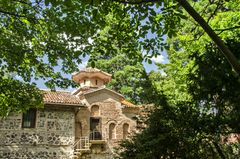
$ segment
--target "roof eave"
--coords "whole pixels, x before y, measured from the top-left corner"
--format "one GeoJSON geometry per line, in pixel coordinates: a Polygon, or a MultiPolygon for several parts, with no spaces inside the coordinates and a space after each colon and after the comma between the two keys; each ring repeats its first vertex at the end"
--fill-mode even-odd
{"type": "Polygon", "coordinates": [[[116,92],[110,89],[106,88],[101,88],[99,89],[88,92],[84,93],[84,95],[90,94],[103,90],[107,90],[123,98],[125,97],[119,93],[116,92]]]}
{"type": "Polygon", "coordinates": [[[52,105],[63,107],[86,107],[86,105],[82,104],[67,103],[59,103],[45,102],[44,105],[47,106],[54,106],[52,105]]]}

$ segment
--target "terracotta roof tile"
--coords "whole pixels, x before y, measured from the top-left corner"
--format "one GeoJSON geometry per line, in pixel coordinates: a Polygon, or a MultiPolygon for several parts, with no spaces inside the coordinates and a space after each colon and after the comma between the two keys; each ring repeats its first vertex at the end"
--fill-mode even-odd
{"type": "Polygon", "coordinates": [[[137,106],[130,102],[126,100],[122,100],[121,103],[126,107],[137,107],[137,106]]]}
{"type": "Polygon", "coordinates": [[[73,94],[75,95],[79,93],[80,92],[81,92],[80,95],[81,95],[85,93],[91,92],[99,88],[95,87],[90,87],[86,86],[81,88],[80,88],[74,91],[73,94]]]}
{"type": "Polygon", "coordinates": [[[44,97],[44,103],[57,104],[64,104],[68,105],[66,104],[82,105],[82,101],[76,96],[71,94],[70,92],[56,91],[44,91],[46,90],[43,91],[44,97]]]}
{"type": "Polygon", "coordinates": [[[112,76],[112,75],[99,69],[95,68],[87,67],[89,68],[84,68],[79,70],[79,72],[74,72],[73,75],[74,76],[80,73],[85,72],[89,73],[93,73],[96,72],[94,73],[98,72],[102,73],[108,76],[112,76]]]}
{"type": "Polygon", "coordinates": [[[85,68],[79,70],[81,71],[86,72],[100,72],[102,71],[96,68],[87,67],[89,68],[85,68]]]}
{"type": "Polygon", "coordinates": [[[236,133],[232,133],[228,135],[226,135],[228,136],[221,138],[225,140],[222,140],[226,143],[236,143],[240,141],[240,134],[236,133]]]}
{"type": "Polygon", "coordinates": [[[80,69],[80,72],[91,72],[89,73],[94,72],[100,72],[109,76],[113,76],[112,75],[99,69],[95,68],[87,67],[89,68],[80,69]]]}

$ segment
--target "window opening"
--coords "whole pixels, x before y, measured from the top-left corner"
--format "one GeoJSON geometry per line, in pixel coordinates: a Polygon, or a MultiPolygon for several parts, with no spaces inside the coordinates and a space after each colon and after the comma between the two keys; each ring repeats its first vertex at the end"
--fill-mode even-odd
{"type": "Polygon", "coordinates": [[[113,123],[112,122],[109,126],[109,137],[110,141],[111,139],[115,139],[116,137],[116,125],[113,123]]]}
{"type": "Polygon", "coordinates": [[[27,112],[23,113],[22,120],[22,128],[35,128],[36,116],[36,109],[29,109],[27,112]]]}
{"type": "Polygon", "coordinates": [[[99,106],[97,105],[93,105],[91,108],[91,115],[92,117],[96,117],[100,115],[99,108],[99,106]]]}
{"type": "Polygon", "coordinates": [[[129,133],[129,124],[125,123],[124,125],[123,123],[123,139],[126,139],[129,133]]]}
{"type": "Polygon", "coordinates": [[[100,119],[98,118],[92,118],[91,116],[90,121],[90,132],[91,130],[90,139],[93,140],[100,140],[102,139],[101,130],[101,126],[100,119]]]}

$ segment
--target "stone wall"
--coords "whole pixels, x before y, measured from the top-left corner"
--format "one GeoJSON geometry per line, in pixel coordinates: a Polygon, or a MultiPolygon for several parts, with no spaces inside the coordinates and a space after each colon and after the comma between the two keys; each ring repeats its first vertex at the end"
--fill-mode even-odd
{"type": "Polygon", "coordinates": [[[35,128],[22,128],[22,114],[11,114],[8,118],[0,120],[0,158],[5,158],[30,159],[34,158],[45,159],[51,158],[52,159],[69,159],[73,152],[72,146],[74,142],[75,136],[75,132],[74,121],[75,123],[74,111],[70,110],[53,109],[46,108],[46,109],[37,111],[36,120],[36,124],[35,128]]]}

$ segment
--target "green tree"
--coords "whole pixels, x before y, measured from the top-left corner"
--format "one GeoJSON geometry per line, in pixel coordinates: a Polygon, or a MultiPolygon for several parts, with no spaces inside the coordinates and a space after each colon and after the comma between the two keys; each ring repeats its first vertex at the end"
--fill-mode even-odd
{"type": "MultiPolygon", "coordinates": [[[[239,120],[239,108],[238,104],[239,98],[239,77],[231,69],[225,59],[216,47],[206,45],[207,51],[199,57],[199,52],[196,52],[195,56],[191,55],[188,60],[192,62],[186,66],[184,58],[180,60],[176,58],[172,58],[176,61],[183,63],[183,67],[179,68],[179,63],[171,63],[164,67],[167,75],[158,82],[165,85],[158,86],[158,91],[162,92],[159,97],[161,100],[160,106],[151,114],[147,124],[147,128],[140,133],[127,140],[123,141],[118,152],[117,158],[137,158],[157,158],[214,158],[237,158],[239,154],[239,143],[225,143],[223,139],[232,133],[239,133],[239,124],[237,124],[239,120]],[[219,56],[217,61],[216,56],[219,56]]],[[[240,42],[235,42],[231,41],[228,46],[233,50],[238,48],[240,42]]],[[[174,55],[178,54],[176,51],[174,55]]]]}
{"type": "Polygon", "coordinates": [[[87,27],[87,23],[90,21],[89,16],[83,14],[84,10],[80,5],[78,10],[71,11],[70,16],[61,11],[66,10],[66,4],[62,5],[62,7],[58,7],[53,4],[50,6],[45,6],[46,1],[30,1],[26,0],[20,1],[16,0],[2,1],[0,3],[0,69],[1,91],[0,102],[1,100],[0,111],[2,116],[6,115],[10,112],[16,112],[23,111],[29,108],[43,105],[42,104],[42,98],[40,92],[32,81],[32,78],[36,80],[40,78],[47,80],[46,85],[51,88],[57,86],[66,87],[70,85],[70,81],[62,77],[60,73],[54,71],[54,67],[57,66],[59,61],[62,63],[62,71],[66,73],[70,73],[77,69],[75,62],[81,62],[80,55],[85,55],[79,52],[76,47],[83,44],[88,43],[87,39],[91,34],[91,29],[87,27]],[[22,79],[12,78],[5,75],[13,73],[22,79]],[[76,29],[76,25],[79,26],[84,22],[86,25],[76,29]],[[78,39],[74,39],[77,35],[78,39]],[[73,19],[80,19],[77,21],[73,19]],[[87,28],[89,32],[86,32],[87,28]]]}
{"type": "MultiPolygon", "coordinates": [[[[98,46],[93,48],[90,53],[91,55],[87,66],[95,65],[94,66],[108,73],[112,74],[112,81],[107,85],[112,89],[122,94],[129,100],[136,104],[149,103],[152,101],[149,98],[150,91],[152,87],[150,81],[148,80],[148,76],[142,63],[143,56],[139,50],[138,52],[137,42],[136,38],[130,36],[123,42],[118,39],[114,39],[108,47],[113,48],[109,50],[101,46],[106,40],[108,38],[115,35],[110,35],[115,33],[111,31],[117,26],[122,23],[127,23],[130,17],[126,17],[120,20],[115,18],[110,14],[107,20],[108,25],[98,33],[97,40],[93,40],[94,44],[98,46]],[[131,47],[124,47],[125,44],[131,45],[131,47]],[[136,58],[129,58],[130,55],[136,58]]],[[[121,36],[126,32],[122,31],[121,36]]]]}
{"type": "MultiPolygon", "coordinates": [[[[61,73],[54,71],[54,67],[61,63],[61,71],[65,73],[70,73],[76,71],[77,65],[81,62],[81,58],[89,54],[93,48],[104,47],[100,50],[114,50],[111,44],[112,41],[119,41],[122,49],[135,49],[136,46],[131,44],[129,39],[133,37],[139,39],[138,47],[147,51],[143,59],[149,59],[154,56],[160,54],[160,50],[166,48],[167,46],[162,36],[167,35],[170,37],[175,36],[182,19],[187,17],[183,15],[182,6],[190,13],[193,11],[186,1],[179,0],[175,1],[151,1],[145,0],[115,1],[109,0],[101,1],[97,0],[91,1],[84,1],[70,0],[66,1],[46,0],[24,0],[20,1],[16,0],[0,1],[0,56],[1,60],[0,67],[0,73],[2,78],[6,73],[15,73],[22,78],[22,84],[34,84],[31,79],[45,79],[48,87],[53,88],[57,86],[65,88],[70,85],[73,85],[71,81],[62,77],[61,73]],[[96,45],[100,31],[109,26],[108,16],[112,16],[120,21],[113,29],[108,31],[109,35],[104,41],[100,42],[96,45]],[[149,37],[149,32],[152,32],[155,36],[149,37]],[[89,38],[94,40],[92,44],[89,40],[89,38]]],[[[227,49],[219,38],[214,33],[203,20],[195,12],[192,16],[201,20],[197,23],[204,24],[204,28],[226,55],[237,72],[239,66],[231,52],[227,49]]],[[[219,1],[225,4],[229,3],[225,1],[219,1]]],[[[132,59],[134,54],[128,54],[132,59]]],[[[14,110],[12,107],[8,110],[14,110]]]]}
{"type": "MultiPolygon", "coordinates": [[[[120,148],[119,158],[214,158],[238,158],[239,152],[239,142],[225,144],[222,139],[232,133],[239,133],[239,124],[237,124],[239,111],[238,103],[239,99],[239,76],[232,69],[222,54],[205,34],[203,30],[193,22],[183,21],[181,27],[178,31],[178,36],[169,40],[171,46],[168,52],[170,64],[158,66],[164,70],[167,76],[158,81],[158,91],[162,93],[162,103],[150,117],[148,121],[148,127],[141,133],[136,135],[132,138],[123,142],[120,148]]],[[[195,6],[199,12],[203,12],[206,17],[213,28],[219,31],[220,35],[234,54],[238,57],[239,40],[238,27],[232,27],[238,20],[238,6],[235,1],[225,3],[220,6],[214,4],[208,5],[209,1],[199,1],[195,6]],[[220,7],[216,14],[212,15],[212,10],[216,10],[216,7],[220,7]]]]}
{"type": "Polygon", "coordinates": [[[147,83],[147,73],[146,73],[142,63],[140,62],[136,62],[133,60],[127,58],[126,54],[120,54],[119,52],[119,54],[111,58],[108,57],[107,59],[102,58],[98,58],[95,62],[96,67],[111,74],[112,74],[112,80],[108,85],[110,88],[122,94],[129,100],[137,104],[140,104],[145,102],[148,100],[145,98],[143,98],[146,94],[147,93],[145,89],[148,87],[144,87],[147,83]]]}

